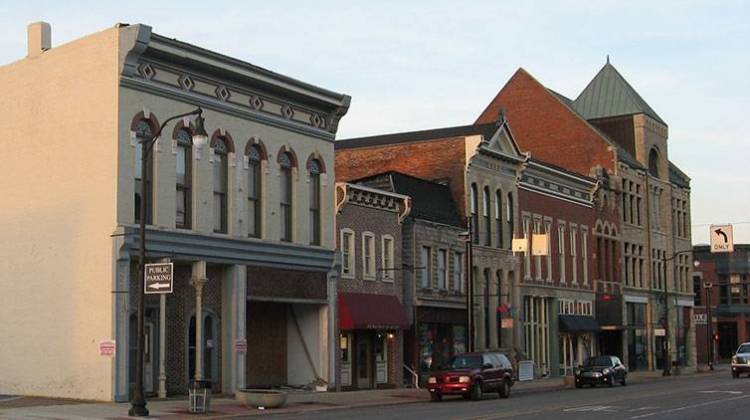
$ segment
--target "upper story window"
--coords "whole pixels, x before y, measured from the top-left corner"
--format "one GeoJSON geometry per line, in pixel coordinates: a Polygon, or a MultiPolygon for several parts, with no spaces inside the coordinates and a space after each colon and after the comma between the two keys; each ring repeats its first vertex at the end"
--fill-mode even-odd
{"type": "Polygon", "coordinates": [[[362,233],[362,263],[363,277],[367,279],[375,279],[375,236],[369,232],[362,233]]]}
{"type": "Polygon", "coordinates": [[[490,206],[490,192],[489,187],[484,187],[483,192],[483,203],[482,201],[483,208],[484,230],[484,244],[487,246],[491,246],[492,239],[491,238],[491,229],[490,206]]]}
{"type": "Polygon", "coordinates": [[[502,191],[498,189],[495,195],[495,201],[494,205],[495,215],[496,239],[496,247],[501,248],[503,247],[503,234],[502,211],[502,191]]]}
{"type": "Polygon", "coordinates": [[[431,287],[432,272],[431,249],[428,247],[424,246],[421,248],[420,261],[420,286],[423,288],[427,288],[431,287]]]}
{"type": "Polygon", "coordinates": [[[472,183],[470,190],[470,207],[471,217],[472,239],[474,243],[479,244],[479,235],[478,212],[478,191],[476,183],[472,183]]]}
{"type": "Polygon", "coordinates": [[[213,162],[213,228],[214,232],[223,233],[227,233],[227,212],[228,208],[227,204],[228,182],[228,149],[227,139],[223,137],[216,137],[211,145],[214,151],[213,162]]]}
{"type": "Polygon", "coordinates": [[[437,272],[438,276],[437,281],[437,285],[438,289],[447,289],[447,250],[443,249],[439,249],[437,253],[437,272]]]}
{"type": "Polygon", "coordinates": [[[653,176],[659,178],[659,153],[657,148],[653,147],[649,153],[649,164],[648,162],[649,173],[653,176]]]}
{"type": "MultiPolygon", "coordinates": [[[[141,218],[141,208],[142,192],[147,198],[152,198],[152,188],[151,188],[153,176],[153,153],[149,154],[146,165],[146,180],[144,185],[142,178],[142,158],[144,142],[150,141],[153,134],[151,123],[145,119],[141,119],[135,123],[134,129],[136,137],[135,154],[135,167],[134,175],[135,179],[134,186],[134,207],[135,222],[140,224],[141,218]]],[[[152,216],[153,200],[150,199],[146,201],[145,219],[147,225],[152,223],[152,216]]]]}
{"type": "Polygon", "coordinates": [[[289,152],[282,152],[279,156],[278,160],[280,167],[280,209],[281,237],[281,241],[292,241],[292,178],[293,158],[289,152]]]}
{"type": "Polygon", "coordinates": [[[507,244],[508,249],[511,249],[512,245],[512,241],[514,233],[514,214],[513,207],[514,209],[513,197],[512,193],[508,192],[507,196],[506,205],[506,221],[510,238],[507,244]]]}
{"type": "Polygon", "coordinates": [[[342,256],[342,277],[346,277],[350,278],[354,277],[355,272],[355,268],[354,264],[355,258],[354,233],[351,229],[341,229],[341,235],[340,244],[342,256]]]}
{"type": "Polygon", "coordinates": [[[392,236],[388,235],[382,235],[382,242],[381,246],[382,250],[382,265],[383,279],[387,281],[392,281],[394,277],[394,240],[392,236]]]}
{"type": "Polygon", "coordinates": [[[321,214],[320,210],[321,194],[321,183],[320,179],[321,169],[321,163],[316,159],[311,159],[308,164],[308,168],[310,179],[309,215],[310,229],[310,243],[314,245],[320,245],[321,241],[321,214]]]}
{"type": "Polygon", "coordinates": [[[177,228],[188,229],[191,227],[192,179],[192,135],[188,129],[182,128],[177,131],[175,136],[176,148],[176,156],[175,160],[176,168],[176,207],[175,224],[177,228]]]}
{"type": "Polygon", "coordinates": [[[464,286],[463,261],[463,253],[454,252],[453,255],[453,262],[452,266],[453,270],[453,289],[458,292],[463,292],[464,286]]]}
{"type": "Polygon", "coordinates": [[[252,237],[260,237],[262,226],[262,167],[263,153],[259,145],[253,145],[247,150],[248,166],[248,184],[247,188],[248,208],[247,222],[248,224],[248,235],[252,237]]]}

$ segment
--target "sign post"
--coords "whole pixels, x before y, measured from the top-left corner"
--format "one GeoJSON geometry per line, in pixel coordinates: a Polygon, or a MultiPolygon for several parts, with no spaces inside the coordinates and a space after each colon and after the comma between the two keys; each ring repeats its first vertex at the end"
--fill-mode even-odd
{"type": "Polygon", "coordinates": [[[711,253],[728,253],[734,251],[733,238],[733,228],[731,224],[725,225],[710,225],[710,249],[711,253]]]}

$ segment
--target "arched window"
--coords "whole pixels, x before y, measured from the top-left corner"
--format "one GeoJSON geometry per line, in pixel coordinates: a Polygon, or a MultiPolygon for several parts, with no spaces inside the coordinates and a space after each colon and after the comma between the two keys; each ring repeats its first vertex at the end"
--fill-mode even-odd
{"type": "Polygon", "coordinates": [[[310,195],[309,199],[310,205],[309,209],[310,231],[310,243],[313,245],[320,245],[321,241],[321,225],[320,206],[321,186],[320,182],[321,164],[317,159],[311,159],[308,164],[308,168],[310,179],[310,195]]]}
{"type": "Polygon", "coordinates": [[[649,173],[653,176],[659,178],[659,154],[656,148],[652,148],[649,153],[649,173]]]}
{"type": "Polygon", "coordinates": [[[492,240],[491,229],[490,206],[490,192],[489,187],[485,186],[483,190],[483,208],[484,230],[484,244],[487,246],[491,246],[492,240]]]}
{"type": "Polygon", "coordinates": [[[248,227],[248,235],[252,237],[260,237],[262,225],[261,217],[262,213],[262,202],[261,198],[262,190],[262,180],[261,163],[263,159],[262,151],[259,146],[253,145],[248,150],[247,156],[248,158],[248,185],[247,189],[248,195],[248,215],[247,219],[248,227]]]}
{"type": "Polygon", "coordinates": [[[508,192],[507,196],[506,205],[506,221],[508,229],[509,234],[508,249],[512,249],[512,241],[514,233],[514,213],[513,196],[511,192],[508,192]]]}
{"type": "Polygon", "coordinates": [[[212,146],[214,151],[213,168],[213,186],[214,190],[213,199],[213,210],[214,224],[213,228],[214,232],[223,233],[227,233],[227,190],[228,178],[227,174],[228,168],[228,147],[225,138],[221,137],[215,138],[212,146]]]}
{"type": "Polygon", "coordinates": [[[293,159],[289,152],[282,152],[278,159],[280,167],[280,206],[281,240],[291,242],[292,240],[292,175],[293,159]]]}
{"type": "Polygon", "coordinates": [[[192,135],[188,129],[183,128],[177,131],[175,138],[176,142],[176,216],[175,223],[177,228],[189,229],[191,226],[191,191],[192,169],[191,165],[192,159],[192,135]]]}
{"type": "MultiPolygon", "coordinates": [[[[142,165],[143,143],[151,140],[153,133],[150,121],[141,118],[135,125],[135,131],[137,143],[135,146],[135,175],[134,214],[136,223],[140,223],[141,217],[142,170],[142,165]]],[[[146,179],[143,191],[146,197],[152,198],[151,180],[153,179],[153,153],[149,154],[146,166],[146,179]]],[[[152,215],[153,199],[146,200],[146,224],[152,224],[152,215]]]]}
{"type": "Polygon", "coordinates": [[[478,215],[478,194],[477,185],[472,182],[470,192],[470,206],[471,220],[472,238],[473,242],[478,244],[479,240],[479,236],[478,215]]]}
{"type": "Polygon", "coordinates": [[[495,208],[495,215],[496,237],[496,247],[501,248],[503,247],[503,233],[502,210],[502,192],[499,188],[496,192],[495,203],[494,210],[495,208]]]}
{"type": "MultiPolygon", "coordinates": [[[[202,313],[202,336],[202,372],[201,376],[205,381],[218,382],[218,358],[219,348],[218,325],[216,316],[209,312],[202,313]]],[[[189,320],[188,337],[188,379],[192,379],[195,377],[196,363],[196,317],[194,313],[189,320]]]]}

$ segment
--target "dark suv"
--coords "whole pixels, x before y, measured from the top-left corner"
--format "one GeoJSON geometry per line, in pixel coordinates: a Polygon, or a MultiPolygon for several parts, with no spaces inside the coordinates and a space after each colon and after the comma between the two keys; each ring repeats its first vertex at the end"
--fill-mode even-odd
{"type": "Polygon", "coordinates": [[[458,354],[451,359],[445,370],[432,374],[428,379],[428,388],[432,401],[441,401],[444,395],[462,395],[465,399],[480,400],[485,392],[497,392],[501,398],[508,398],[514,381],[513,366],[506,355],[496,352],[477,352],[470,353],[458,354]]]}

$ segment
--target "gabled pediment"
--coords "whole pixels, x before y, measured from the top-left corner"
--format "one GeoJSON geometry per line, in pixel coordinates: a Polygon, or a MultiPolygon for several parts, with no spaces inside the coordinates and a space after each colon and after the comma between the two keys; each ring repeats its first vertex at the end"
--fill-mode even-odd
{"type": "Polygon", "coordinates": [[[497,128],[490,138],[485,138],[480,147],[482,151],[492,154],[496,154],[514,160],[523,160],[527,157],[520,150],[513,136],[507,121],[503,118],[502,123],[497,123],[497,128]]]}

